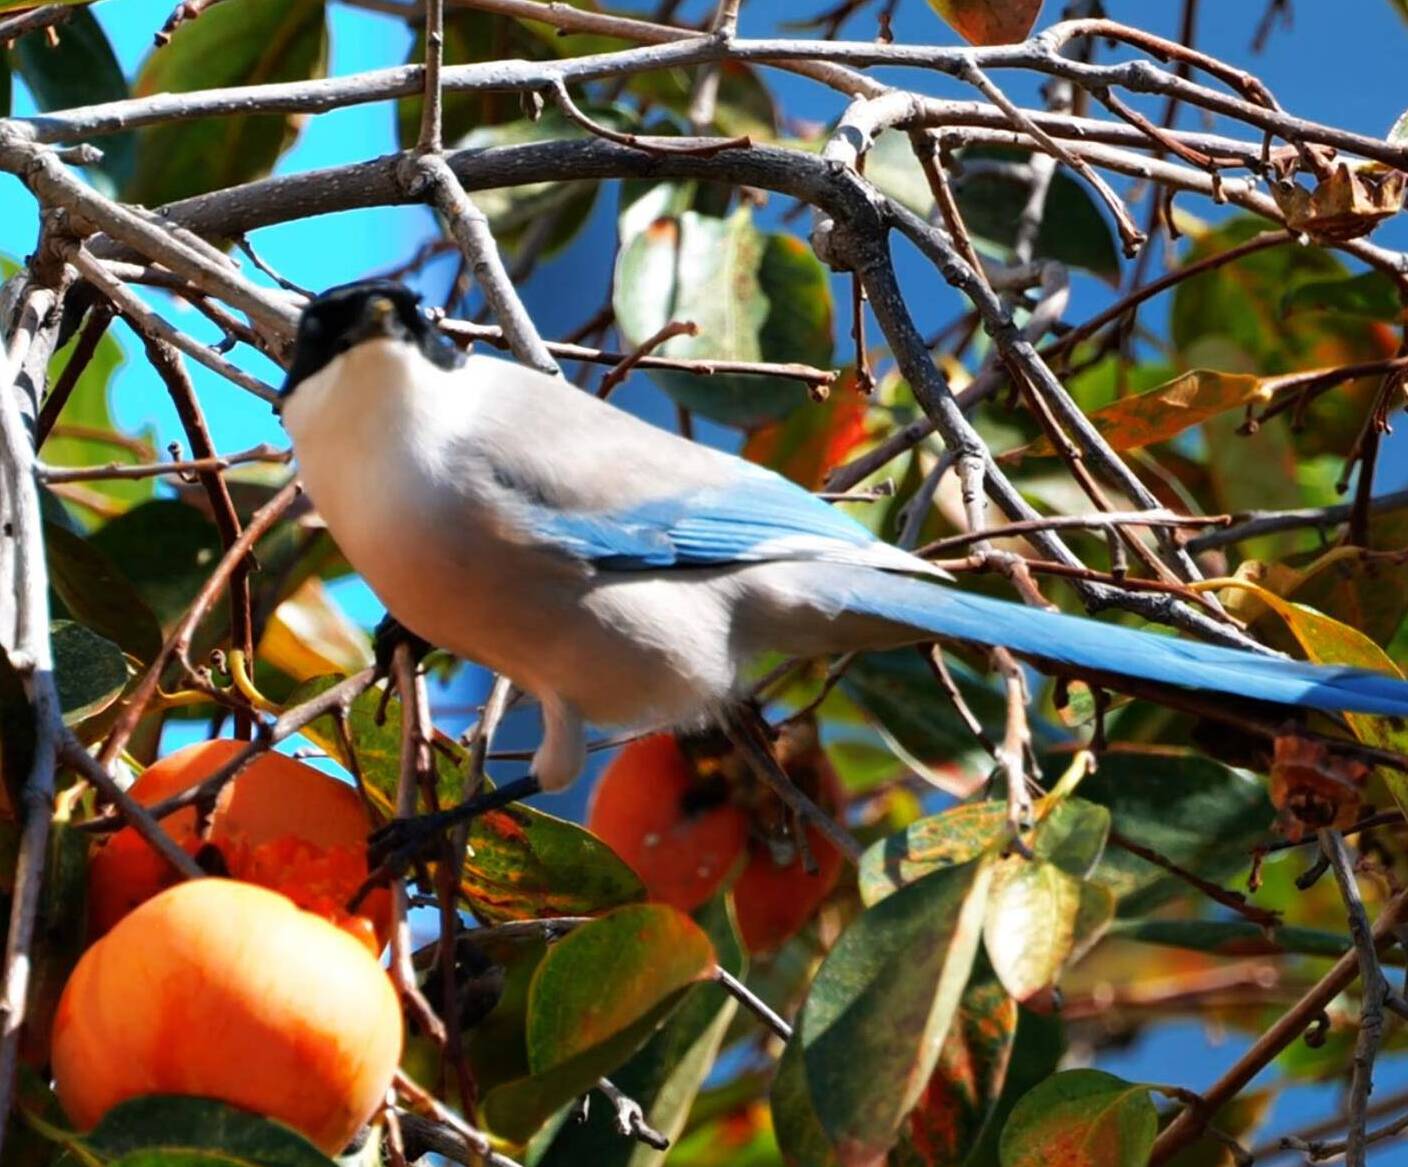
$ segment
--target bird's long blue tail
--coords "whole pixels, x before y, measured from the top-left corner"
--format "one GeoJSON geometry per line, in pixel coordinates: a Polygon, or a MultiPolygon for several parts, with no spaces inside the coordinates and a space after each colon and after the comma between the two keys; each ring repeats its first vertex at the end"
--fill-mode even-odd
{"type": "Polygon", "coordinates": [[[846,581],[845,611],[901,624],[938,637],[1009,648],[1017,653],[1076,668],[1125,676],[1195,690],[1327,711],[1408,716],[1408,681],[1382,673],[1347,667],[1316,665],[1147,632],[1095,620],[1046,611],[908,577],[868,571],[846,581]]]}

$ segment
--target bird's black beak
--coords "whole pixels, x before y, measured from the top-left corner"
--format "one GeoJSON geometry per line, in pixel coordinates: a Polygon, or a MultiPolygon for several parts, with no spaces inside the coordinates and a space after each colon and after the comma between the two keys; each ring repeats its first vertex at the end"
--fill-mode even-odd
{"type": "Polygon", "coordinates": [[[405,338],[410,332],[401,318],[396,304],[388,296],[374,296],[368,298],[360,321],[348,335],[348,339],[354,342],[362,340],[385,338],[392,339],[405,338]]]}

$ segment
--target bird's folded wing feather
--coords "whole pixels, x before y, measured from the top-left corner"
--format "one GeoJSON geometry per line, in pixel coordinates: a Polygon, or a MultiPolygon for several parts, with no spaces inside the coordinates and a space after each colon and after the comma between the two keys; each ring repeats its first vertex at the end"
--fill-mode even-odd
{"type": "Polygon", "coordinates": [[[788,481],[763,470],[749,470],[725,485],[700,488],[679,494],[630,503],[613,510],[574,511],[527,504],[518,514],[530,537],[598,567],[620,571],[725,565],[781,560],[816,560],[915,572],[928,570],[921,561],[876,539],[872,533],[850,517],[788,481]]]}

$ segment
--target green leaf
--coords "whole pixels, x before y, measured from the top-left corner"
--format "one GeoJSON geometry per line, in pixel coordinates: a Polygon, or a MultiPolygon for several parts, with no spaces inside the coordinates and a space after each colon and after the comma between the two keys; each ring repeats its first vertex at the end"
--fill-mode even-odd
{"type": "MultiPolygon", "coordinates": [[[[777,107],[770,89],[752,66],[736,61],[724,61],[721,68],[712,128],[722,135],[733,136],[747,135],[757,142],[767,142],[775,138],[779,119],[777,107]]],[[[630,78],[628,92],[668,111],[683,123],[687,122],[689,109],[695,93],[695,69],[653,70],[630,78]]]]}
{"type": "MultiPolygon", "coordinates": [[[[328,49],[323,0],[241,0],[208,8],[199,19],[181,24],[167,45],[150,53],[134,85],[136,95],[303,80],[323,76],[328,49]]],[[[135,169],[123,192],[124,200],[154,206],[211,190],[229,187],[267,174],[295,138],[302,119],[288,114],[211,118],[139,129],[135,169]]]]}
{"type": "MultiPolygon", "coordinates": [[[[1003,258],[1010,258],[1020,216],[1028,197],[1029,183],[1006,169],[1014,164],[1023,168],[1031,156],[1025,151],[1004,147],[972,147],[961,154],[965,171],[955,178],[955,196],[965,222],[979,247],[1003,258]]],[[[1109,223],[1097,206],[1088,188],[1059,169],[1053,177],[1042,222],[1034,247],[1034,257],[1052,259],[1090,272],[1112,283],[1119,281],[1120,259],[1109,223]]]]}
{"type": "MultiPolygon", "coordinates": [[[[567,246],[590,218],[601,184],[588,181],[563,181],[525,184],[477,192],[474,201],[488,219],[498,244],[512,253],[526,239],[533,238],[546,215],[556,219],[542,245],[541,258],[551,258],[567,246]]],[[[553,108],[534,121],[526,119],[471,127],[459,144],[462,149],[479,150],[547,141],[580,139],[587,136],[583,129],[553,108]]],[[[634,129],[634,114],[615,106],[603,109],[587,106],[589,117],[618,129],[634,129]]]]}
{"type": "Polygon", "coordinates": [[[935,204],[933,195],[906,133],[895,130],[885,130],[877,136],[865,157],[865,178],[889,197],[915,213],[927,218],[934,210],[935,204]]]}
{"type": "MultiPolygon", "coordinates": [[[[968,863],[986,853],[1005,848],[1008,838],[1006,801],[988,800],[959,806],[913,822],[902,831],[874,843],[863,853],[858,872],[859,888],[863,902],[870,905],[935,870],[968,863]]],[[[1056,803],[1031,833],[1029,844],[1037,857],[1082,880],[1091,872],[1103,853],[1111,819],[1108,809],[1082,799],[1067,799],[1056,803]]]]}
{"type": "Polygon", "coordinates": [[[1009,1117],[1002,1134],[1000,1148],[1002,1167],[1145,1167],[1157,1130],[1157,1113],[1146,1087],[1130,1084],[1103,1071],[1084,1069],[1058,1073],[1026,1094],[1009,1117]]]}
{"type": "Polygon", "coordinates": [[[1332,311],[1392,323],[1398,322],[1402,317],[1404,309],[1394,281],[1383,272],[1373,270],[1351,277],[1329,280],[1313,280],[1302,284],[1286,293],[1281,299],[1281,313],[1288,316],[1307,311],[1332,311]]]}
{"type": "Polygon", "coordinates": [[[785,1046],[770,1088],[770,1109],[778,1146],[788,1167],[838,1167],[838,1159],[809,1087],[803,1044],[795,1037],[785,1046]]]}
{"type": "MultiPolygon", "coordinates": [[[[469,831],[467,859],[461,873],[461,888],[479,919],[488,923],[514,919],[593,914],[644,898],[644,889],[632,869],[593,834],[578,825],[520,804],[474,818],[469,831]]],[[[391,812],[399,772],[400,702],[390,702],[383,725],[375,721],[381,693],[374,691],[359,696],[348,713],[348,729],[368,795],[386,814],[391,812]]],[[[468,757],[458,744],[441,736],[434,751],[440,805],[452,805],[462,798],[468,757]]],[[[336,725],[329,716],[304,729],[305,735],[350,769],[336,725]]],[[[341,678],[323,677],[307,682],[288,698],[288,705],[298,704],[328,689],[341,678]]]]}
{"type": "Polygon", "coordinates": [[[888,1151],[931,1076],[975,959],[991,870],[981,862],[936,871],[868,908],[844,932],[817,972],[790,1044],[800,1047],[803,1073],[814,1112],[842,1162],[871,1162],[888,1151]]]}
{"type": "MultiPolygon", "coordinates": [[[[487,13],[462,11],[445,13],[443,56],[445,65],[460,65],[495,60],[547,60],[576,53],[571,49],[576,38],[556,38],[550,43],[516,20],[487,13]]],[[[450,92],[443,94],[442,113],[442,138],[447,144],[468,145],[460,141],[476,130],[522,119],[525,112],[518,94],[511,92],[450,92]]],[[[399,146],[402,150],[414,147],[418,140],[423,102],[419,95],[401,98],[396,105],[396,127],[399,146]]],[[[424,32],[421,28],[407,52],[406,63],[418,66],[425,60],[424,32]]]]}
{"type": "Polygon", "coordinates": [[[44,541],[51,586],[69,614],[99,634],[118,644],[121,649],[143,663],[152,662],[162,646],[162,630],[153,613],[134,587],[109,559],[89,540],[55,524],[45,523],[44,541]]]}
{"type": "Polygon", "coordinates": [[[59,619],[50,625],[54,662],[54,676],[64,723],[72,727],[107,708],[119,697],[128,679],[126,660],[117,645],[80,624],[59,619]]]}
{"type": "Polygon", "coordinates": [[[131,583],[167,632],[180,620],[222,555],[222,543],[213,522],[197,508],[176,500],[158,499],[143,504],[109,521],[91,537],[91,542],[131,583]]]}
{"type": "MultiPolygon", "coordinates": [[[[1262,783],[1247,774],[1191,752],[1139,751],[1125,748],[1103,754],[1098,769],[1081,782],[1081,797],[1109,808],[1113,831],[1158,853],[1183,868],[1211,880],[1225,879],[1244,867],[1251,847],[1265,840],[1276,815],[1262,783]]],[[[1106,851],[1094,876],[1118,897],[1121,916],[1140,916],[1186,890],[1186,883],[1153,864],[1114,846],[1106,851]]]]}
{"type": "Polygon", "coordinates": [[[1114,897],[1108,888],[1084,882],[1051,863],[1011,856],[996,863],[984,931],[985,948],[995,971],[1007,992],[1019,1002],[1027,1002],[1056,983],[1063,968],[1076,960],[1098,940],[1114,915],[1114,897]]]}
{"type": "Polygon", "coordinates": [[[333,1161],[288,1127],[210,1099],[156,1095],[133,1099],[112,1108],[82,1141],[87,1150],[124,1167],[164,1167],[168,1164],[229,1164],[233,1167],[332,1167],[333,1161]]]}
{"type": "Polygon", "coordinates": [[[691,986],[711,976],[715,961],[713,946],[704,932],[686,915],[664,904],[642,904],[621,908],[579,927],[551,948],[538,967],[529,990],[526,1036],[529,1076],[498,1086],[484,1098],[483,1109],[492,1130],[518,1143],[526,1140],[549,1116],[617,1068],[650,1037],[691,986]]]}
{"type": "MultiPolygon", "coordinates": [[[[40,112],[124,99],[129,95],[125,77],[104,31],[89,10],[76,11],[58,30],[57,44],[51,44],[45,32],[31,33],[17,39],[10,55],[11,65],[23,80],[40,112]]],[[[103,159],[94,169],[101,178],[104,193],[111,195],[129,176],[133,162],[134,136],[131,131],[103,136],[96,142],[103,152],[103,159]]]]}
{"type": "Polygon", "coordinates": [[[1019,1013],[1018,1006],[992,974],[975,975],[964,992],[955,1023],[951,1027],[921,1101],[909,1119],[909,1137],[927,1167],[961,1167],[1002,1094],[1016,1035],[1019,1013]]]}
{"type": "MultiPolygon", "coordinates": [[[[119,432],[110,411],[112,382],[126,359],[118,342],[110,331],[101,338],[90,361],[79,378],[40,454],[49,465],[87,467],[114,463],[126,465],[152,461],[156,456],[153,428],[148,427],[132,437],[119,432]]],[[[156,479],[98,480],[82,484],[84,489],[125,508],[153,497],[156,479]]],[[[50,378],[57,378],[70,359],[77,342],[77,336],[56,353],[50,363],[50,378]]]]}
{"type": "Polygon", "coordinates": [[[1245,919],[1131,919],[1114,922],[1109,933],[1112,937],[1149,944],[1200,951],[1227,957],[1249,957],[1279,955],[1288,953],[1337,959],[1352,947],[1348,935],[1304,927],[1284,926],[1269,929],[1245,919]]]}
{"type": "Polygon", "coordinates": [[[971,44],[988,45],[1015,43],[1026,39],[1033,27],[1042,6],[1042,0],[929,0],[930,5],[948,24],[971,44]]]}
{"type": "MultiPolygon", "coordinates": [[[[840,689],[873,717],[883,731],[905,755],[921,763],[962,765],[977,761],[981,752],[970,732],[936,682],[929,666],[914,649],[898,649],[886,652],[867,653],[858,658],[841,680],[840,689]]],[[[1005,701],[999,689],[951,654],[945,659],[962,695],[980,721],[986,724],[1000,723],[1005,713],[1005,701]]],[[[1039,739],[1047,737],[1047,727],[1035,720],[1032,729],[1039,739]]]]}
{"type": "MultiPolygon", "coordinates": [[[[699,1088],[713,1065],[717,1052],[736,1010],[736,1002],[718,984],[699,984],[688,989],[680,1005],[665,1023],[627,1063],[610,1075],[614,1085],[643,1107],[646,1122],[674,1143],[682,1132],[699,1088]]],[[[586,1123],[564,1123],[544,1157],[537,1160],[536,1167],[576,1167],[582,1163],[598,1167],[652,1167],[663,1162],[666,1153],[621,1136],[610,1108],[594,1100],[586,1123]]],[[[745,957],[725,898],[719,898],[702,908],[696,917],[711,939],[719,964],[736,976],[743,976],[745,957]]]]}
{"type": "MultiPolygon", "coordinates": [[[[824,367],[831,360],[831,304],[826,271],[804,245],[786,236],[766,236],[755,228],[750,210],[744,206],[723,220],[691,211],[657,218],[633,236],[623,222],[624,243],[615,268],[613,303],[624,340],[638,346],[671,320],[691,320],[699,326],[699,335],[674,337],[658,350],[662,355],[682,358],[757,361],[800,361],[824,367]]],[[[651,370],[650,375],[680,405],[719,422],[748,427],[781,417],[806,400],[802,385],[779,378],[733,375],[704,378],[669,370],[651,370]]]]}
{"type": "MultiPolygon", "coordinates": [[[[1289,245],[1268,248],[1179,282],[1174,293],[1170,322],[1171,339],[1185,359],[1196,343],[1214,337],[1242,354],[1259,375],[1266,376],[1374,356],[1364,320],[1325,312],[1312,317],[1286,317],[1280,309],[1285,298],[1296,296],[1302,286],[1346,279],[1350,273],[1332,253],[1320,247],[1289,245]]],[[[1264,231],[1265,220],[1239,216],[1198,237],[1184,259],[1189,264],[1223,252],[1264,231]]]]}

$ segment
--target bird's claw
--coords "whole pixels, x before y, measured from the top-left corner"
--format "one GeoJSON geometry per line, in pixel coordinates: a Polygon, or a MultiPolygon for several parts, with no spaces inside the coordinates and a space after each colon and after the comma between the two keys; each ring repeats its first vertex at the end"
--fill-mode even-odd
{"type": "Polygon", "coordinates": [[[446,827],[443,813],[433,813],[414,817],[393,819],[368,836],[367,849],[368,870],[385,872],[391,879],[399,878],[407,872],[419,855],[428,848],[446,827]]]}
{"type": "Polygon", "coordinates": [[[403,642],[410,647],[413,660],[418,662],[435,649],[430,642],[410,631],[388,612],[377,625],[373,637],[374,659],[377,677],[389,676],[396,648],[403,642]]]}

